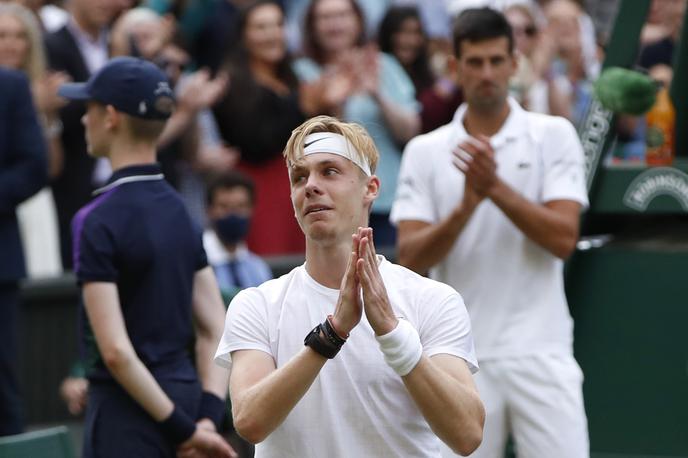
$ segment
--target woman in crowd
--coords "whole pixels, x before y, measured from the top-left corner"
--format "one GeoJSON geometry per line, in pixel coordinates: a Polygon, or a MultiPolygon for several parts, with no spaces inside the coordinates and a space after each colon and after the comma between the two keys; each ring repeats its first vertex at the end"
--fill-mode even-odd
{"type": "Polygon", "coordinates": [[[262,0],[251,3],[241,10],[235,29],[234,47],[230,52],[225,68],[229,75],[229,91],[213,108],[222,140],[239,151],[240,159],[237,168],[252,178],[256,187],[256,198],[254,215],[247,240],[248,248],[259,255],[301,253],[305,250],[303,236],[295,220],[290,198],[290,189],[287,170],[281,153],[292,130],[306,118],[301,108],[299,85],[287,54],[284,30],[284,15],[281,6],[273,1],[262,0]]]}
{"type": "MultiPolygon", "coordinates": [[[[427,37],[423,28],[420,15],[418,9],[413,6],[394,6],[389,8],[380,25],[378,36],[379,51],[390,54],[397,59],[413,82],[416,92],[416,98],[421,105],[422,132],[427,132],[450,122],[456,110],[462,101],[461,91],[452,79],[447,76],[436,77],[431,68],[427,37]]],[[[442,52],[440,47],[436,52],[442,52]]]]}
{"type": "MultiPolygon", "coordinates": [[[[47,73],[41,31],[38,21],[31,11],[21,5],[10,3],[0,3],[0,65],[25,72],[31,83],[34,101],[41,120],[45,139],[49,147],[49,175],[53,177],[60,173],[62,165],[62,152],[59,139],[62,129],[57,110],[65,103],[57,94],[57,88],[68,79],[63,73],[47,73]]],[[[61,267],[55,210],[50,188],[46,188],[19,207],[19,219],[27,262],[29,275],[34,276],[55,275],[60,273],[61,267]]]]}
{"type": "Polygon", "coordinates": [[[571,97],[566,95],[567,85],[565,81],[557,80],[550,68],[555,51],[555,41],[540,31],[535,13],[530,5],[526,3],[516,3],[506,8],[504,13],[513,30],[514,42],[518,57],[518,69],[511,81],[511,93],[521,104],[524,108],[530,111],[561,116],[571,119],[571,97]]]}
{"type": "Polygon", "coordinates": [[[395,231],[388,220],[389,213],[394,196],[402,149],[405,143],[420,132],[421,123],[413,84],[400,64],[392,57],[366,44],[363,15],[359,6],[354,0],[313,0],[306,11],[304,33],[304,47],[307,57],[295,62],[295,69],[301,80],[310,84],[320,96],[315,98],[320,103],[316,110],[321,113],[335,115],[349,122],[356,122],[364,126],[372,136],[380,153],[380,159],[376,173],[381,179],[380,195],[373,206],[370,223],[375,231],[375,238],[377,246],[393,246],[395,242],[395,231]]]}

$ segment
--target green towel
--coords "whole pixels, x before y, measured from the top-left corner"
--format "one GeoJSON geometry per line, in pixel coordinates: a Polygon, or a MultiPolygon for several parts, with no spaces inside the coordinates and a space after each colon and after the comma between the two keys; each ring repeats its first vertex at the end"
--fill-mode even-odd
{"type": "Polygon", "coordinates": [[[614,113],[627,114],[638,116],[643,114],[649,110],[655,102],[657,87],[657,83],[648,76],[639,72],[618,67],[611,67],[604,70],[594,85],[595,94],[603,106],[614,113]]]}

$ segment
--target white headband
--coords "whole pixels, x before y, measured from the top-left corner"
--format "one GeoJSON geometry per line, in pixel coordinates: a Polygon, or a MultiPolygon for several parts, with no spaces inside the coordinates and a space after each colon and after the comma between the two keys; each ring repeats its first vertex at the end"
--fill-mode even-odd
{"type": "Polygon", "coordinates": [[[316,153],[330,153],[339,155],[348,159],[355,164],[368,176],[372,175],[369,164],[351,143],[351,142],[342,135],[330,132],[319,132],[308,135],[305,139],[304,144],[303,155],[305,156],[316,153]]]}

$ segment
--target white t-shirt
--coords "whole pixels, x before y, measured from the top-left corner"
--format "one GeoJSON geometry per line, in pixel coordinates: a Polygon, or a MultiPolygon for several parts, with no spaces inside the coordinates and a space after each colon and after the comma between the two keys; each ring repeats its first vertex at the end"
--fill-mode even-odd
{"type": "MultiPolygon", "coordinates": [[[[440,457],[440,441],[432,431],[405,388],[402,380],[384,361],[372,329],[364,316],[336,357],[326,363],[313,384],[280,426],[256,447],[256,457],[370,457],[440,457]]],[[[283,366],[302,350],[306,334],[334,310],[340,292],[317,283],[301,265],[282,277],[240,292],[229,306],[223,336],[215,357],[216,362],[231,369],[231,352],[246,349],[260,350],[272,356],[278,369],[283,366]]],[[[379,256],[379,268],[392,306],[397,316],[407,319],[419,332],[425,355],[448,354],[463,358],[474,373],[477,369],[469,319],[461,296],[451,287],[420,276],[379,256]]]]}
{"type": "MultiPolygon", "coordinates": [[[[479,362],[486,359],[549,353],[572,353],[572,320],[569,313],[563,287],[563,262],[525,236],[492,201],[486,199],[478,206],[446,257],[430,271],[431,277],[455,287],[465,299],[471,321],[479,362]]],[[[510,186],[532,202],[541,203],[560,199],[576,201],[587,207],[583,151],[574,127],[564,118],[526,112],[513,99],[509,99],[510,114],[499,132],[490,139],[496,156],[498,175],[510,186]]],[[[451,123],[427,134],[416,137],[408,144],[404,153],[397,195],[390,217],[394,225],[403,220],[416,220],[435,224],[446,217],[462,200],[465,176],[452,163],[452,150],[468,136],[462,123],[467,105],[462,105],[451,123]]]]}

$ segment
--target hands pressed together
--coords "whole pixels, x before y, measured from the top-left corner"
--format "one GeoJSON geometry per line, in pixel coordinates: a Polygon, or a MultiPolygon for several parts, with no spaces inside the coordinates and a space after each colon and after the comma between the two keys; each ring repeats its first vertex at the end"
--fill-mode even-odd
{"type": "Polygon", "coordinates": [[[333,317],[333,326],[340,335],[345,336],[360,322],[364,308],[366,317],[376,335],[380,336],[391,332],[396,326],[398,321],[389,302],[385,286],[378,268],[378,262],[373,240],[373,230],[367,227],[363,228],[359,227],[356,233],[352,235],[352,248],[340,289],[340,294],[333,317]]]}

